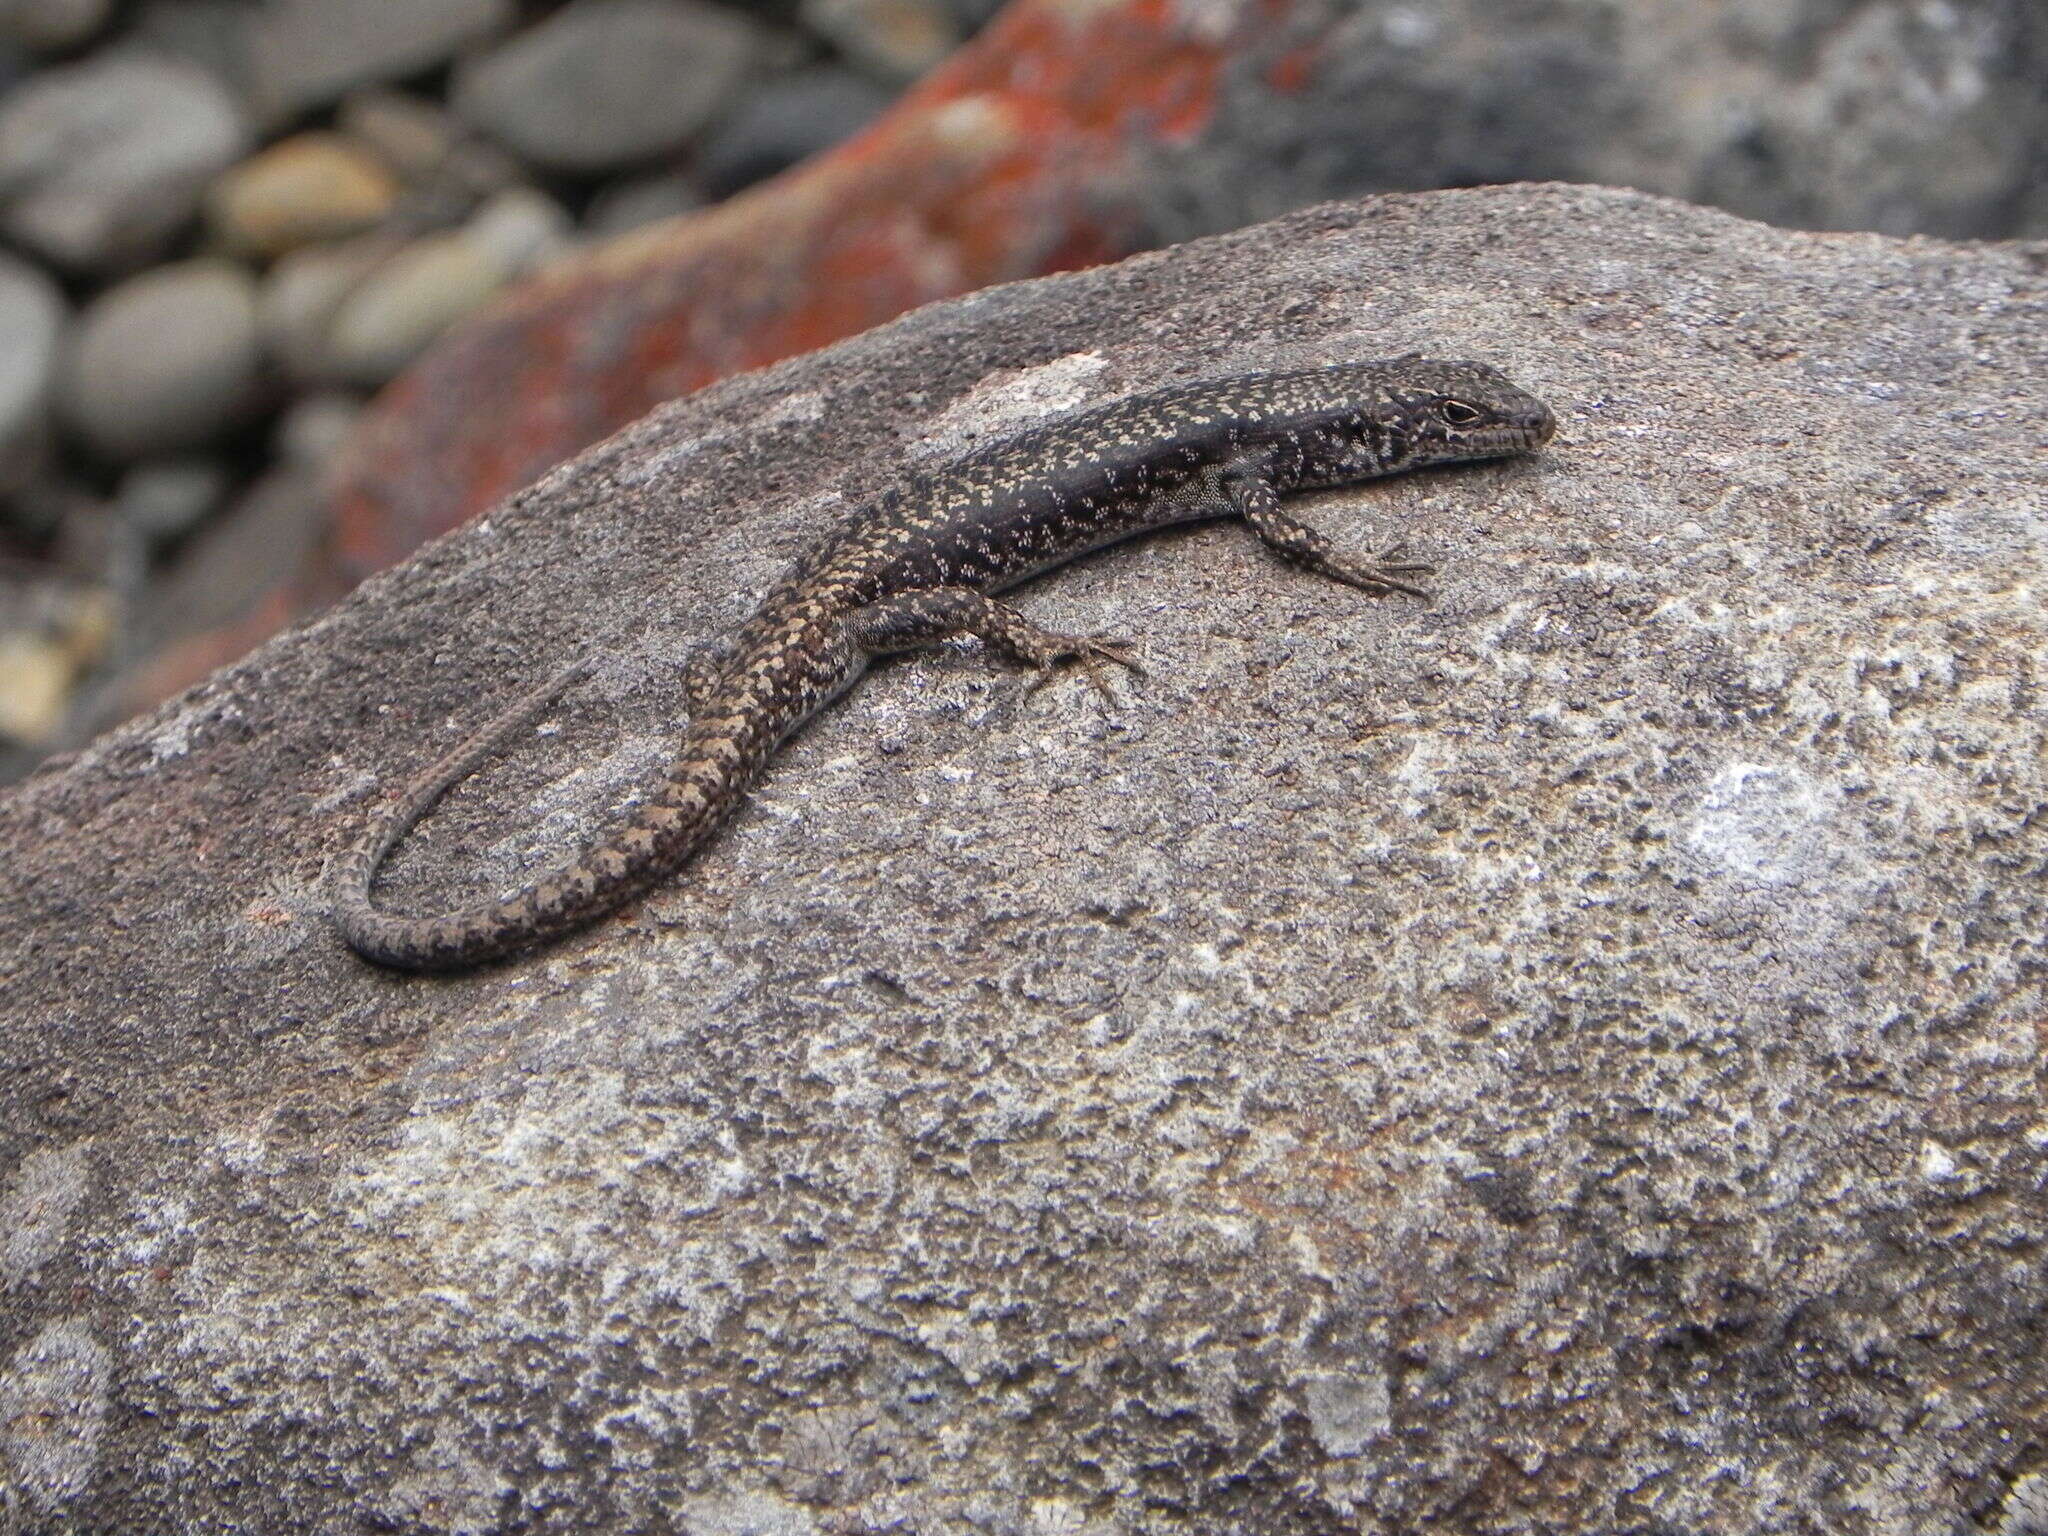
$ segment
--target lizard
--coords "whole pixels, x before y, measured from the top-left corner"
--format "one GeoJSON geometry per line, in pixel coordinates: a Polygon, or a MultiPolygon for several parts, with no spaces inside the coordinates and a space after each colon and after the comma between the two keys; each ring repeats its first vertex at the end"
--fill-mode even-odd
{"type": "Polygon", "coordinates": [[[1413,581],[1431,570],[1392,551],[1353,560],[1281,507],[1282,494],[1358,482],[1426,466],[1523,454],[1541,447],[1555,432],[1551,409],[1488,364],[1409,356],[1232,376],[1149,391],[1065,414],[909,476],[847,515],[800,556],[725,641],[699,650],[683,674],[689,717],[666,775],[580,854],[511,895],[427,918],[390,914],[373,906],[371,890],[383,859],[451,786],[467,776],[591,668],[580,660],[522,696],[373,815],[360,840],[333,866],[331,914],[345,941],[365,959],[399,969],[446,972],[504,958],[582,928],[678,870],[738,808],[782,741],[859,679],[874,658],[967,635],[1045,677],[1074,664],[1102,691],[1106,664],[1141,670],[1128,641],[1048,631],[993,595],[1063,563],[1133,535],[1178,523],[1236,516],[1272,551],[1297,565],[1368,592],[1428,595],[1413,581]]]}

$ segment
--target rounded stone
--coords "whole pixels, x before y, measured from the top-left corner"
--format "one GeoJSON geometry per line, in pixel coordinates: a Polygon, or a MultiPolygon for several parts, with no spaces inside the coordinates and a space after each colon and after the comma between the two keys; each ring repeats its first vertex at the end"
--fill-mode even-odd
{"type": "Polygon", "coordinates": [[[522,274],[568,247],[575,225],[566,210],[544,193],[532,188],[520,187],[501,192],[482,205],[464,228],[465,237],[508,276],[522,274]]]}
{"type": "Polygon", "coordinates": [[[786,73],[747,93],[707,136],[695,168],[705,190],[714,197],[723,197],[789,167],[840,142],[873,120],[889,105],[893,93],[871,80],[839,66],[819,66],[786,73]]]}
{"type": "Polygon", "coordinates": [[[494,34],[514,18],[513,0],[295,0],[270,0],[249,18],[245,44],[253,97],[271,118],[284,117],[333,100],[358,86],[403,78],[448,60],[461,48],[494,34]]]}
{"type": "Polygon", "coordinates": [[[345,444],[362,412],[362,402],[357,396],[342,390],[329,390],[301,396],[282,415],[271,437],[273,451],[285,462],[316,468],[329,463],[345,444]]]}
{"type": "Polygon", "coordinates": [[[0,496],[9,494],[34,479],[44,466],[48,442],[48,404],[66,308],[56,284],[35,266],[0,251],[0,496]]]}
{"type": "Polygon", "coordinates": [[[327,343],[328,328],[345,300],[401,247],[389,237],[369,236],[341,243],[304,248],[284,256],[264,275],[259,294],[259,327],[265,349],[298,382],[327,382],[337,376],[327,343]]]}
{"type": "Polygon", "coordinates": [[[146,461],[132,466],[122,477],[115,493],[114,512],[130,527],[152,541],[170,540],[185,534],[225,503],[230,481],[228,470],[219,461],[201,456],[146,461]]]}
{"type": "Polygon", "coordinates": [[[439,170],[448,159],[460,137],[459,130],[439,104],[405,92],[379,89],[355,92],[342,102],[336,113],[336,125],[343,134],[369,148],[408,181],[422,180],[439,170]]]}
{"type": "Polygon", "coordinates": [[[89,39],[105,24],[110,10],[110,0],[0,0],[0,37],[33,51],[45,52],[69,49],[89,39]]]}
{"type": "Polygon", "coordinates": [[[703,207],[707,198],[691,177],[681,172],[662,172],[619,180],[604,187],[591,199],[583,225],[588,236],[603,238],[703,207]]]}
{"type": "Polygon", "coordinates": [[[193,214],[205,186],[242,152],[248,133],[233,100],[211,75],[181,60],[125,52],[45,71],[14,89],[0,106],[0,233],[62,267],[93,272],[132,266],[159,253],[193,214]]]}
{"type": "Polygon", "coordinates": [[[59,389],[63,420],[95,453],[122,463],[193,448],[216,439],[240,421],[254,393],[259,367],[256,284],[246,269],[220,258],[201,258],[156,269],[105,292],[84,311],[69,346],[59,389]]]}
{"type": "Polygon", "coordinates": [[[504,266],[461,231],[419,240],[384,263],[341,301],[327,329],[324,351],[334,377],[369,386],[382,384],[403,369],[447,327],[486,300],[506,279],[504,266]]]}
{"type": "Polygon", "coordinates": [[[378,160],[337,133],[308,132],[286,139],[230,170],[215,185],[209,201],[210,219],[219,238],[231,248],[271,258],[304,245],[337,239],[374,227],[391,211],[399,190],[395,179],[378,160]]]}
{"type": "Polygon", "coordinates": [[[456,113],[489,133],[532,164],[559,171],[598,172],[628,166],[682,148],[738,87],[757,51],[757,30],[745,17],[709,6],[660,0],[578,0],[555,15],[457,71],[453,99],[456,113]]]}
{"type": "Polygon", "coordinates": [[[960,42],[960,32],[952,14],[940,0],[804,0],[799,10],[804,23],[836,44],[847,57],[880,78],[896,84],[911,80],[937,64],[960,42]]]}

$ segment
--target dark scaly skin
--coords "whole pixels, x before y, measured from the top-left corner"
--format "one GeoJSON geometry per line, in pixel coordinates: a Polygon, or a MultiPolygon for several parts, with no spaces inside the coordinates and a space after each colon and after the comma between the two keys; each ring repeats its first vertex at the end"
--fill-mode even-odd
{"type": "Polygon", "coordinates": [[[1135,667],[1123,642],[1048,632],[989,595],[1105,544],[1172,523],[1236,515],[1283,558],[1368,591],[1423,594],[1410,580],[1427,569],[1414,563],[1348,560],[1279,507],[1282,493],[1364,480],[1430,465],[1532,452],[1552,435],[1551,411],[1488,365],[1413,358],[1239,376],[1157,391],[1068,415],[916,476],[845,519],[784,575],[717,657],[688,678],[692,718],[663,782],[580,856],[511,897],[424,919],[385,914],[372,907],[370,891],[381,860],[443,793],[541,712],[585,668],[576,665],[524,697],[385,808],[335,871],[335,920],[348,943],[368,960],[412,970],[447,970],[480,964],[550,940],[589,923],[678,869],[736,808],[783,738],[857,680],[874,656],[968,634],[1045,675],[1061,663],[1078,663],[1099,686],[1103,662],[1135,667]]]}

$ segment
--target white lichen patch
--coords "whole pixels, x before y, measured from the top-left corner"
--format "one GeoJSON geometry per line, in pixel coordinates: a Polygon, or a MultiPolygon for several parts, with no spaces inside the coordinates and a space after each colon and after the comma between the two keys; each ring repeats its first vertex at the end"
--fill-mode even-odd
{"type": "Polygon", "coordinates": [[[678,1529],[690,1536],[817,1536],[820,1527],[802,1506],[767,1491],[731,1491],[691,1498],[682,1505],[678,1529]]]}
{"type": "Polygon", "coordinates": [[[2000,1520],[1994,1536],[2048,1536],[2048,1474],[2032,1473],[2016,1479],[2000,1512],[2000,1520]]]}
{"type": "Polygon", "coordinates": [[[86,1490],[96,1466],[108,1399],[110,1363],[106,1350],[93,1338],[85,1319],[74,1317],[50,1323],[0,1371],[0,1467],[9,1470],[38,1505],[48,1511],[86,1490]]]}
{"type": "Polygon", "coordinates": [[[1725,765],[1709,780],[1683,833],[1684,843],[1699,860],[1744,883],[1785,886],[1838,872],[1852,853],[1842,845],[1837,824],[1843,801],[1841,790],[1788,764],[1737,762],[1725,765]]]}
{"type": "Polygon", "coordinates": [[[918,459],[946,459],[971,450],[989,441],[1026,429],[1039,421],[1085,405],[1094,394],[1093,381],[1108,365],[1103,355],[1092,351],[1070,354],[1035,367],[992,376],[938,414],[910,451],[918,459]]]}
{"type": "Polygon", "coordinates": [[[633,458],[616,473],[619,485],[628,487],[651,483],[680,470],[691,461],[741,436],[766,434],[782,427],[807,424],[822,419],[826,409],[824,397],[816,390],[800,390],[768,404],[744,423],[683,438],[658,451],[633,458]]]}
{"type": "Polygon", "coordinates": [[[1341,1372],[1324,1371],[1309,1375],[1302,1388],[1303,1402],[1313,1432],[1325,1452],[1334,1457],[1353,1457],[1363,1454],[1373,1441],[1388,1433],[1391,1426],[1391,1392],[1384,1372],[1356,1370],[1341,1372]]]}
{"type": "Polygon", "coordinates": [[[153,763],[163,764],[185,756],[192,751],[204,725],[238,723],[244,716],[239,707],[223,699],[212,689],[206,689],[148,736],[147,744],[153,763]]]}
{"type": "Polygon", "coordinates": [[[507,1317],[528,1304],[550,1318],[570,1291],[586,1297],[584,1324],[594,1336],[612,1316],[653,1312],[680,1315],[669,1325],[677,1337],[709,1338],[744,1294],[737,1259],[729,1244],[686,1237],[696,1222],[750,1196],[760,1178],[723,1127],[677,1111],[635,1109],[618,1075],[592,1073],[567,1079],[511,1102],[416,1115],[392,1147],[343,1178],[335,1199],[360,1231],[381,1233],[393,1261],[507,1317]],[[626,1267],[607,1258],[611,1233],[625,1224],[647,1233],[650,1259],[626,1267]]]}
{"type": "Polygon", "coordinates": [[[58,1252],[69,1232],[71,1218],[89,1188],[91,1170],[87,1142],[79,1141],[62,1148],[41,1149],[25,1156],[0,1199],[0,1291],[28,1286],[41,1266],[58,1252]]]}
{"type": "Polygon", "coordinates": [[[505,1496],[513,1490],[513,1484],[469,1452],[451,1430],[443,1425],[430,1445],[413,1455],[411,1469],[394,1479],[383,1502],[384,1512],[409,1524],[415,1522],[451,1536],[480,1536],[498,1528],[498,1514],[505,1496]]]}

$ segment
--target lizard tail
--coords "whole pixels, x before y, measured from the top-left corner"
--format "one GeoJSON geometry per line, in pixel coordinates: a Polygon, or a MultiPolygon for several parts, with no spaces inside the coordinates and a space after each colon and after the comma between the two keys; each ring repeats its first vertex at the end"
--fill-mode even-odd
{"type": "Polygon", "coordinates": [[[408,917],[379,911],[371,901],[371,886],[384,859],[450,787],[471,773],[510,737],[540,717],[561,692],[588,673],[590,663],[581,660],[529,692],[412,782],[399,798],[376,814],[362,837],[332,870],[331,916],[347,944],[364,958],[389,967],[418,971],[450,970],[486,963],[557,937],[613,909],[680,866],[739,802],[746,783],[764,762],[775,741],[758,742],[732,718],[692,721],[668,774],[650,797],[580,856],[511,896],[431,917],[408,917]]]}

